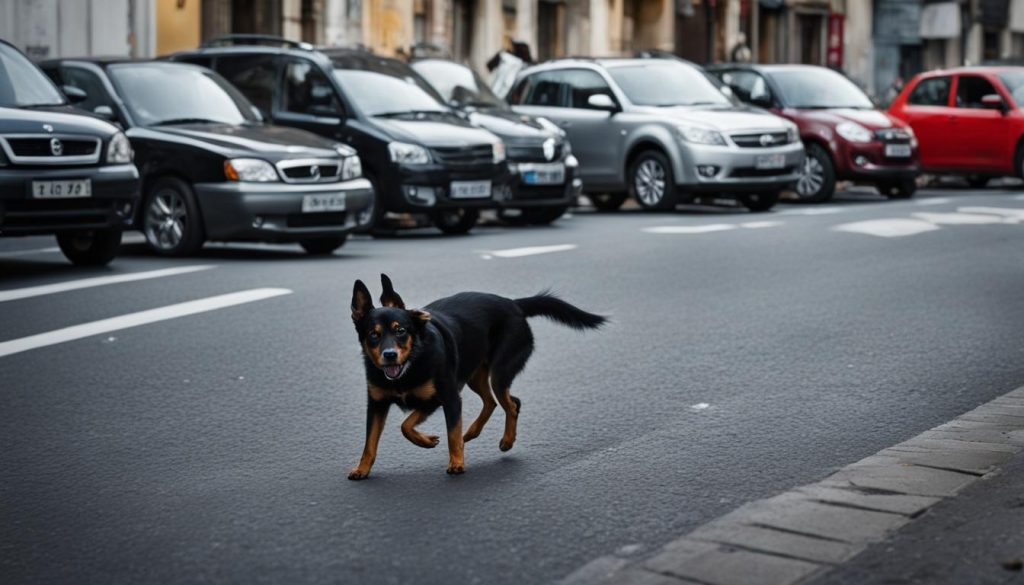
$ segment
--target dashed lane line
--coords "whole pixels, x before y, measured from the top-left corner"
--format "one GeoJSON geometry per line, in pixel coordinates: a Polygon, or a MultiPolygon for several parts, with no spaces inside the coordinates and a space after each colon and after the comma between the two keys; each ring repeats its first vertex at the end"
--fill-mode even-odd
{"type": "Polygon", "coordinates": [[[35,349],[129,328],[196,314],[267,299],[293,293],[291,289],[275,288],[258,288],[195,300],[86,323],[0,343],[0,358],[35,349]]]}
{"type": "Polygon", "coordinates": [[[481,252],[481,258],[488,259],[495,257],[500,258],[514,258],[573,250],[578,246],[574,244],[561,244],[557,245],[535,246],[481,252]]]}
{"type": "Polygon", "coordinates": [[[837,207],[812,207],[814,208],[800,209],[791,209],[778,212],[781,215],[803,215],[807,216],[826,215],[843,213],[849,210],[847,208],[837,207]]]}
{"type": "Polygon", "coordinates": [[[688,225],[649,226],[640,229],[645,233],[660,234],[702,234],[733,230],[738,228],[749,229],[760,229],[776,227],[783,225],[783,222],[775,221],[755,221],[736,224],[728,224],[722,223],[716,224],[688,225]]]}
{"type": "Polygon", "coordinates": [[[187,274],[210,269],[216,267],[212,265],[195,265],[156,270],[82,279],[52,284],[0,291],[0,302],[3,302],[93,287],[131,282],[187,274]]]}
{"type": "Polygon", "coordinates": [[[918,219],[877,219],[841,224],[831,227],[833,231],[861,234],[889,238],[909,236],[941,229],[931,222],[918,219]]]}
{"type": "Polygon", "coordinates": [[[935,205],[947,204],[951,202],[951,199],[947,198],[939,197],[934,198],[918,199],[914,200],[915,204],[924,206],[935,205]]]}

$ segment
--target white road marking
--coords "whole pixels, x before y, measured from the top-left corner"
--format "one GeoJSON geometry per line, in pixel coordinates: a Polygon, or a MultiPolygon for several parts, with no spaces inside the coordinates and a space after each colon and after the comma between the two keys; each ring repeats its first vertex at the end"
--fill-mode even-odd
{"type": "Polygon", "coordinates": [[[698,403],[691,406],[690,409],[695,411],[699,411],[707,409],[710,407],[710,403],[705,403],[701,402],[703,403],[698,403]]]}
{"type": "Polygon", "coordinates": [[[211,269],[214,265],[195,265],[157,270],[83,279],[11,290],[0,290],[0,302],[8,301],[93,287],[179,275],[211,269]]]}
{"type": "Polygon", "coordinates": [[[804,215],[809,216],[835,214],[842,213],[848,210],[847,209],[838,207],[812,207],[814,208],[802,209],[792,209],[779,212],[779,214],[790,215],[804,215]]]}
{"type": "Polygon", "coordinates": [[[768,228],[775,227],[783,225],[783,222],[775,221],[755,221],[753,222],[749,222],[741,223],[740,227],[749,229],[753,229],[768,228]]]}
{"type": "Polygon", "coordinates": [[[855,222],[832,226],[832,230],[837,231],[862,234],[888,238],[914,235],[930,231],[940,230],[939,227],[929,222],[915,219],[880,219],[855,222]]]}
{"type": "Polygon", "coordinates": [[[73,326],[4,342],[0,342],[0,358],[34,349],[166,320],[215,310],[289,294],[294,291],[281,288],[259,288],[216,296],[157,308],[73,326]]]}
{"type": "Polygon", "coordinates": [[[992,215],[953,212],[949,213],[920,212],[911,214],[916,218],[938,225],[975,225],[1009,223],[1016,223],[1012,220],[1008,220],[1000,216],[992,215]]]}
{"type": "Polygon", "coordinates": [[[1008,218],[1015,221],[1024,221],[1024,209],[1020,208],[1005,208],[993,207],[976,206],[972,207],[961,207],[957,209],[958,212],[967,213],[975,213],[996,215],[1008,218]]]}
{"type": "Polygon", "coordinates": [[[736,225],[726,224],[708,224],[706,225],[689,225],[657,226],[642,228],[642,232],[658,234],[699,234],[723,231],[736,229],[736,225]]]}
{"type": "Polygon", "coordinates": [[[57,247],[48,247],[46,248],[0,252],[0,257],[12,257],[30,255],[38,254],[59,253],[61,248],[57,247]]]}
{"type": "Polygon", "coordinates": [[[534,255],[551,253],[572,250],[578,247],[574,244],[560,244],[558,245],[536,246],[490,251],[482,256],[488,255],[501,258],[513,258],[534,255]]]}
{"type": "Polygon", "coordinates": [[[1024,200],[1024,194],[1020,195],[1017,195],[1013,197],[1013,199],[1018,200],[1024,200]]]}
{"type": "Polygon", "coordinates": [[[914,201],[918,205],[938,205],[950,203],[952,199],[939,197],[937,198],[918,199],[914,201]]]}

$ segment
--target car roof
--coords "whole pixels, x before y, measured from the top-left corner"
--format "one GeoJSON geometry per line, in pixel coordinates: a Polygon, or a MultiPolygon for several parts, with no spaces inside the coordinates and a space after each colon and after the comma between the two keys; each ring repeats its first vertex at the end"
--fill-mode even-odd
{"type": "Polygon", "coordinates": [[[1006,65],[988,65],[986,66],[967,66],[934,70],[921,73],[918,76],[922,78],[966,73],[980,73],[995,74],[1014,71],[1024,71],[1024,66],[1006,65]]]}
{"type": "Polygon", "coordinates": [[[90,56],[88,57],[65,57],[49,59],[39,62],[40,67],[44,67],[68,62],[85,63],[96,65],[101,68],[105,68],[112,65],[125,64],[133,64],[154,63],[159,61],[146,58],[135,58],[120,56],[90,56]]]}
{"type": "Polygon", "coordinates": [[[202,46],[198,48],[181,51],[161,57],[161,60],[173,60],[177,57],[198,56],[209,56],[214,57],[221,56],[262,54],[275,55],[284,55],[311,59],[322,65],[328,65],[330,60],[321,50],[306,48],[279,46],[271,46],[255,44],[238,44],[230,45],[202,46]]]}

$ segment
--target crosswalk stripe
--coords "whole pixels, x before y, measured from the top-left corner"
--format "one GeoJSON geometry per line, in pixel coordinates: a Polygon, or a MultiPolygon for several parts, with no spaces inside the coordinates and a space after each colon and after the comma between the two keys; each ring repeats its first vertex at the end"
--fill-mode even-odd
{"type": "Polygon", "coordinates": [[[485,255],[502,258],[513,258],[541,254],[572,250],[578,247],[574,244],[560,244],[558,245],[536,246],[490,251],[485,255]]]}
{"type": "Polygon", "coordinates": [[[212,265],[195,265],[156,270],[82,279],[45,285],[0,291],[0,302],[9,301],[87,288],[186,274],[210,269],[216,267],[212,265]]]}
{"type": "Polygon", "coordinates": [[[3,357],[39,348],[138,326],[267,299],[293,293],[290,289],[276,288],[258,288],[210,297],[176,304],[86,323],[0,343],[0,357],[3,357]]]}

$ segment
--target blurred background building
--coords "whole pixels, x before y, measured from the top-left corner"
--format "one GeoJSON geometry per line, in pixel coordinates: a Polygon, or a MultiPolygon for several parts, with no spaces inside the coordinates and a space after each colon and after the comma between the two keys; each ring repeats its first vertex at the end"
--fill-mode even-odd
{"type": "Polygon", "coordinates": [[[885,97],[913,74],[928,69],[1024,58],[1024,0],[278,0],[0,0],[0,36],[18,45],[34,58],[80,55],[110,55],[153,56],[195,46],[205,40],[229,33],[264,33],[331,46],[362,45],[382,54],[394,55],[417,43],[433,44],[483,71],[487,59],[513,39],[527,43],[536,60],[571,55],[624,55],[651,49],[670,52],[699,63],[744,60],[773,63],[793,62],[826,65],[841,69],[874,95],[885,97]]]}

